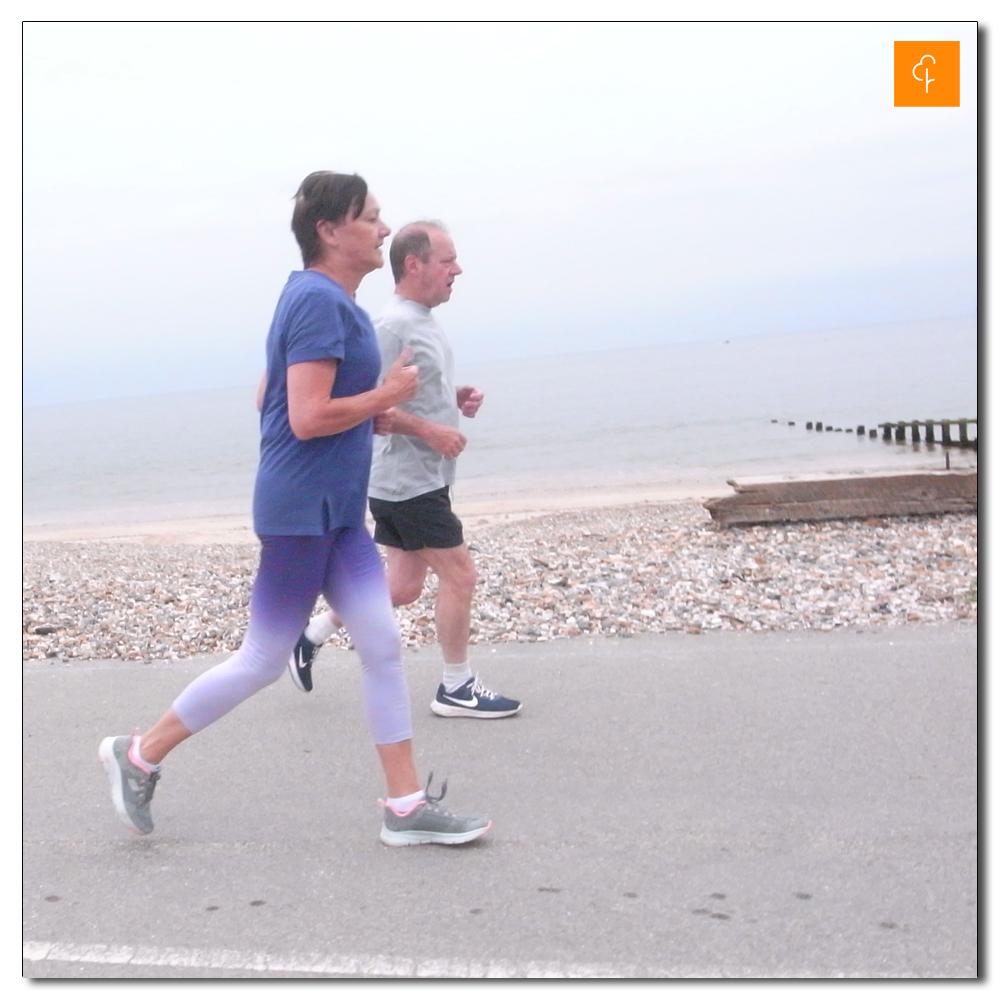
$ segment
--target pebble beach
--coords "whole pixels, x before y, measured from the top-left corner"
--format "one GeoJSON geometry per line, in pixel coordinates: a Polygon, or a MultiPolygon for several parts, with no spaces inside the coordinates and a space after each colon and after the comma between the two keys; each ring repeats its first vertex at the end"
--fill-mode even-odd
{"type": "MultiPolygon", "coordinates": [[[[719,528],[699,502],[637,502],[624,505],[557,512],[508,522],[466,525],[466,538],[481,574],[473,610],[474,644],[557,641],[572,636],[631,636],[641,632],[895,628],[918,622],[977,621],[977,516],[973,514],[879,518],[719,528]]],[[[67,661],[110,659],[153,662],[237,649],[246,625],[249,593],[257,558],[256,542],[206,544],[93,540],[25,542],[23,659],[67,661]]],[[[432,584],[418,603],[397,611],[402,635],[409,649],[434,642],[432,584]]],[[[349,637],[340,633],[330,644],[349,647],[349,637]]]]}

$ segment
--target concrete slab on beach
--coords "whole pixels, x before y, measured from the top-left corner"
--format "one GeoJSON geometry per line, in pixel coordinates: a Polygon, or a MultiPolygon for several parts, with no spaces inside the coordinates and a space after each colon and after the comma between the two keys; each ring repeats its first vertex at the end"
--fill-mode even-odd
{"type": "Polygon", "coordinates": [[[146,839],[131,834],[116,820],[96,750],[101,737],[147,726],[189,679],[222,657],[166,664],[106,662],[25,665],[24,903],[26,976],[33,978],[226,978],[399,977],[972,978],[977,976],[977,631],[961,623],[866,632],[713,632],[475,647],[484,682],[525,700],[521,716],[496,722],[437,719],[427,709],[440,672],[434,647],[409,655],[419,767],[449,781],[446,806],[490,812],[496,829],[466,847],[391,849],[378,843],[380,774],[361,719],[356,659],[342,650],[321,652],[314,694],[304,696],[285,678],[182,747],[167,762],[154,804],[157,831],[146,839]]]}

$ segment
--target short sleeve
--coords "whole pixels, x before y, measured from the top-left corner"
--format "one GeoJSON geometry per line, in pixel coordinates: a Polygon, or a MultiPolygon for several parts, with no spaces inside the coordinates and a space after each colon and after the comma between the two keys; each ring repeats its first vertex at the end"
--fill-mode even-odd
{"type": "Polygon", "coordinates": [[[288,365],[311,361],[332,359],[342,361],[345,356],[349,317],[335,295],[330,294],[324,289],[312,289],[297,302],[287,328],[286,357],[288,365]]]}

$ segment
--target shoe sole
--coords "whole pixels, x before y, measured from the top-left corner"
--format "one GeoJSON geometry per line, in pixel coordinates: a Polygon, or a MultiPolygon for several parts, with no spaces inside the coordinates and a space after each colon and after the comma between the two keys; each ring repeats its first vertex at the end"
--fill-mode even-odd
{"type": "Polygon", "coordinates": [[[427,831],[390,831],[384,825],[379,835],[381,842],[389,846],[396,847],[415,846],[425,844],[457,845],[469,842],[482,836],[492,828],[492,822],[488,822],[486,826],[475,830],[450,834],[427,831]]]}
{"type": "Polygon", "coordinates": [[[430,704],[431,711],[436,715],[442,717],[463,717],[485,719],[496,719],[509,717],[515,715],[521,710],[521,705],[517,709],[490,712],[439,703],[435,700],[430,704]]]}
{"type": "Polygon", "coordinates": [[[304,693],[310,693],[312,688],[311,677],[307,687],[306,684],[300,676],[296,665],[294,659],[290,659],[288,663],[288,671],[295,686],[304,693]]]}
{"type": "Polygon", "coordinates": [[[120,820],[134,833],[144,836],[152,832],[138,829],[134,824],[125,805],[122,790],[122,773],[113,749],[116,737],[106,737],[99,746],[99,758],[108,777],[111,787],[113,804],[120,820]]]}

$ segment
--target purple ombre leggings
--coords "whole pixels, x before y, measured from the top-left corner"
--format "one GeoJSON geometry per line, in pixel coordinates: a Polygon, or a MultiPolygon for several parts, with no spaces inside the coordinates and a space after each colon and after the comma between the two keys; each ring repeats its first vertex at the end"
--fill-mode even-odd
{"type": "Polygon", "coordinates": [[[261,557],[251,596],[249,626],[239,650],[227,660],[205,672],[188,685],[177,698],[172,707],[186,728],[195,733],[210,725],[252,695],[281,677],[296,643],[308,621],[320,592],[344,623],[362,662],[362,696],[368,727],[377,745],[401,742],[412,737],[409,694],[402,666],[400,637],[381,562],[373,540],[363,523],[355,527],[337,528],[321,536],[262,536],[261,557]]]}

